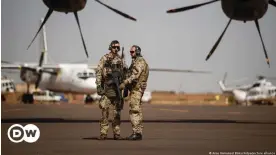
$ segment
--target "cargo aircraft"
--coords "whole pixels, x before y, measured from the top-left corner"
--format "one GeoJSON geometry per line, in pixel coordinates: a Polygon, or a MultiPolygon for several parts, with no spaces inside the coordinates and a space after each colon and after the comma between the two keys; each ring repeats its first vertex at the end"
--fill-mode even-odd
{"type": "MultiPolygon", "coordinates": [[[[92,99],[91,94],[96,94],[96,83],[95,85],[96,78],[95,71],[97,67],[96,65],[83,64],[79,63],[48,64],[44,64],[44,58],[47,52],[47,47],[46,30],[44,25],[43,28],[43,49],[40,56],[39,62],[38,64],[32,63],[17,63],[6,61],[2,61],[1,70],[5,69],[20,70],[20,76],[21,80],[27,83],[27,93],[23,94],[22,101],[28,103],[33,103],[33,96],[29,90],[30,84],[35,84],[35,88],[39,88],[43,90],[49,90],[55,92],[70,93],[87,94],[86,101],[91,101],[92,99]]],[[[172,69],[150,68],[150,72],[152,71],[165,72],[177,72],[198,73],[202,73],[207,74],[212,72],[206,71],[180,70],[172,69]]],[[[122,52],[122,58],[123,56],[123,50],[122,52]]],[[[40,20],[43,21],[43,19],[40,20]]]]}

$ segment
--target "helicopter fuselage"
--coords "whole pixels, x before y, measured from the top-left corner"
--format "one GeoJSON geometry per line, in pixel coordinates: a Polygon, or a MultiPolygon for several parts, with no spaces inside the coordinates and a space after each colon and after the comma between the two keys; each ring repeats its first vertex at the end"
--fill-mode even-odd
{"type": "Polygon", "coordinates": [[[81,10],[85,7],[87,0],[43,0],[44,4],[49,8],[53,9],[55,11],[68,13],[69,12],[76,12],[81,10]]]}
{"type": "Polygon", "coordinates": [[[259,19],[263,17],[267,11],[268,7],[268,0],[221,0],[221,3],[222,9],[226,16],[235,20],[244,21],[250,21],[259,19]]]}

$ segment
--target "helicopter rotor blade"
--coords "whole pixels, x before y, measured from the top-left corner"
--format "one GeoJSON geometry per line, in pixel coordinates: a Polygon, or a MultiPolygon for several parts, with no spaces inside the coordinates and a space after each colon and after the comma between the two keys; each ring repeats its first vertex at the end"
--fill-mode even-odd
{"type": "Polygon", "coordinates": [[[222,39],[222,38],[224,35],[232,20],[232,18],[230,18],[227,25],[219,38],[212,48],[208,55],[207,56],[205,60],[207,61],[211,56],[214,52],[222,39]]]}
{"type": "Polygon", "coordinates": [[[258,20],[255,20],[255,24],[257,28],[258,32],[259,35],[261,40],[264,52],[266,60],[267,63],[270,68],[270,64],[268,56],[264,43],[260,30],[260,28],[258,20]]]}
{"type": "Polygon", "coordinates": [[[276,7],[276,1],[272,0],[269,0],[269,4],[274,5],[272,6],[276,7]]]}
{"type": "Polygon", "coordinates": [[[29,45],[27,49],[27,51],[35,39],[42,28],[47,21],[51,14],[52,14],[53,10],[54,9],[49,9],[45,16],[45,17],[41,25],[33,39],[29,45]]]}
{"type": "Polygon", "coordinates": [[[78,15],[78,13],[76,12],[74,12],[75,18],[77,22],[78,26],[81,36],[82,41],[85,51],[87,57],[89,57],[88,54],[85,42],[83,36],[81,29],[79,20],[78,15]]]}
{"type": "Polygon", "coordinates": [[[105,4],[99,0],[94,0],[97,2],[111,10],[120,15],[126,18],[131,20],[135,21],[137,20],[133,17],[129,15],[118,10],[113,8],[106,4],[105,4]]]}
{"type": "Polygon", "coordinates": [[[173,9],[168,10],[167,13],[174,13],[181,12],[197,8],[205,5],[213,3],[218,1],[220,0],[214,0],[212,1],[211,1],[199,4],[188,6],[179,8],[173,9]]]}
{"type": "Polygon", "coordinates": [[[263,79],[265,78],[266,79],[272,80],[276,80],[276,77],[270,77],[262,75],[258,74],[260,75],[256,75],[257,79],[260,79],[258,80],[263,79]]]}

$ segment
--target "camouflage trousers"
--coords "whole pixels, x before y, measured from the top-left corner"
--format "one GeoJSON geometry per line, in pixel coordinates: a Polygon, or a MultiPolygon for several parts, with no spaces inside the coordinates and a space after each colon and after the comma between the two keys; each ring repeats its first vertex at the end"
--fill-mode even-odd
{"type": "Polygon", "coordinates": [[[100,108],[102,112],[102,116],[100,120],[100,133],[102,134],[106,134],[108,133],[109,125],[109,117],[110,111],[112,114],[112,122],[113,134],[115,134],[120,135],[120,131],[121,117],[121,110],[117,110],[116,107],[116,101],[111,100],[105,96],[102,96],[102,97],[99,102],[99,108],[100,108]]]}
{"type": "Polygon", "coordinates": [[[143,95],[141,92],[137,91],[132,91],[130,94],[130,101],[129,106],[130,108],[129,113],[132,126],[133,133],[140,133],[142,134],[143,127],[142,124],[143,115],[142,114],[141,99],[143,95]]]}

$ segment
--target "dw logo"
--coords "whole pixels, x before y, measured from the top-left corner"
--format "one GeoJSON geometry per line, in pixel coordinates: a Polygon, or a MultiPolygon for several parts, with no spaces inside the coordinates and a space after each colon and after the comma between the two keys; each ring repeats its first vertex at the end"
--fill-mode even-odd
{"type": "Polygon", "coordinates": [[[39,138],[40,136],[40,132],[39,128],[35,125],[33,124],[29,124],[24,127],[22,125],[18,124],[14,124],[9,128],[7,133],[9,140],[15,143],[19,143],[23,141],[24,140],[25,142],[32,143],[36,142],[39,138]]]}

